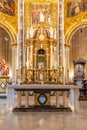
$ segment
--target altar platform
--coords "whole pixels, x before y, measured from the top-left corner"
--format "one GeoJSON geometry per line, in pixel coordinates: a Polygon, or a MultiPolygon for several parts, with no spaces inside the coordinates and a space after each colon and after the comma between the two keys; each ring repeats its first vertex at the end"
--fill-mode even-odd
{"type": "Polygon", "coordinates": [[[75,85],[66,85],[50,84],[31,84],[29,85],[7,85],[7,108],[8,110],[17,111],[49,111],[59,111],[72,111],[74,112],[79,111],[79,104],[78,100],[79,96],[79,87],[75,85]],[[55,93],[54,98],[55,96],[55,104],[52,103],[52,100],[53,96],[51,96],[52,91],[53,92],[55,93]],[[33,93],[32,97],[31,95],[30,97],[30,93],[33,93]],[[31,101],[31,96],[32,98],[32,104],[31,101]]]}

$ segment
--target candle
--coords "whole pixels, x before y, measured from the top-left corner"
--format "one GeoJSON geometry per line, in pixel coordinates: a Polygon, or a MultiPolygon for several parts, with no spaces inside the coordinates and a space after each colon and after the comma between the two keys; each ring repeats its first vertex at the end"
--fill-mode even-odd
{"type": "Polygon", "coordinates": [[[53,34],[54,32],[52,26],[50,28],[50,38],[53,38],[53,34]]]}
{"type": "Polygon", "coordinates": [[[31,25],[30,32],[30,37],[33,37],[34,31],[33,27],[31,25]]]}
{"type": "Polygon", "coordinates": [[[56,39],[56,29],[54,29],[54,39],[56,39]]]}

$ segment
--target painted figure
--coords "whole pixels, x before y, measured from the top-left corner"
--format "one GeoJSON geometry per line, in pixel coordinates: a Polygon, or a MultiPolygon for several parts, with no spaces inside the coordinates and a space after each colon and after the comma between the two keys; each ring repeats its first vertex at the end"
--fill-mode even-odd
{"type": "Polygon", "coordinates": [[[83,12],[87,10],[87,0],[72,0],[72,1],[67,3],[67,17],[72,17],[77,15],[81,12],[83,12]]]}
{"type": "Polygon", "coordinates": [[[14,14],[14,0],[0,0],[0,11],[6,14],[13,16],[14,14]]]}
{"type": "Polygon", "coordinates": [[[50,24],[51,19],[50,16],[50,11],[51,13],[50,9],[51,11],[50,6],[50,5],[43,4],[45,5],[39,4],[34,4],[32,8],[32,24],[36,24],[35,25],[39,24],[39,22],[45,22],[46,24],[50,24]]]}

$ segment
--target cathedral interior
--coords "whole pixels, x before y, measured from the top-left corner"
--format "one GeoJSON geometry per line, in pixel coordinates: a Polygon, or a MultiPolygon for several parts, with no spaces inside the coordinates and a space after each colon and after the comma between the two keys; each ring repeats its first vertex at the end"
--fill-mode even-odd
{"type": "Polygon", "coordinates": [[[74,125],[76,130],[86,130],[86,122],[85,122],[87,115],[86,109],[87,105],[84,101],[87,101],[87,51],[87,4],[87,0],[0,0],[0,112],[1,116],[0,121],[0,129],[5,130],[15,129],[18,130],[41,130],[39,129],[46,130],[60,130],[58,129],[67,130],[72,130],[74,125]],[[22,112],[31,112],[27,114],[18,114],[15,112],[20,112],[22,110],[22,112]],[[9,114],[6,110],[12,111],[16,113],[9,114]],[[42,109],[44,113],[48,111],[48,114],[39,113],[42,109]],[[66,113],[57,114],[53,112],[64,112],[66,113]],[[67,114],[67,111],[72,112],[67,114]],[[34,126],[32,125],[34,121],[34,126]],[[76,118],[77,122],[75,123],[76,118]],[[35,113],[31,113],[34,111],[35,113]],[[12,124],[8,122],[12,122],[12,124]],[[23,127],[23,123],[25,124],[23,127]]]}
{"type": "MultiPolygon", "coordinates": [[[[63,2],[58,2],[57,0],[51,1],[53,0],[37,0],[39,1],[33,0],[34,1],[28,0],[30,1],[24,0],[26,1],[21,2],[21,4],[16,0],[5,0],[3,1],[1,0],[0,5],[0,41],[0,63],[5,62],[7,71],[8,71],[6,75],[9,76],[9,80],[12,82],[17,83],[19,82],[23,84],[23,83],[27,83],[35,82],[37,83],[42,81],[47,83],[49,82],[61,84],[73,84],[76,76],[77,78],[78,76],[78,65],[76,71],[74,61],[78,61],[78,59],[81,64],[81,62],[85,62],[84,66],[80,67],[81,75],[79,76],[83,76],[85,80],[86,78],[87,80],[87,72],[86,70],[87,66],[86,62],[87,56],[86,52],[87,44],[86,46],[87,40],[86,35],[87,29],[87,25],[86,27],[87,22],[86,15],[87,15],[86,8],[86,1],[82,0],[79,2],[76,0],[71,1],[67,0],[62,3],[63,2]]],[[[1,78],[3,76],[2,72],[1,74],[1,78]]]]}

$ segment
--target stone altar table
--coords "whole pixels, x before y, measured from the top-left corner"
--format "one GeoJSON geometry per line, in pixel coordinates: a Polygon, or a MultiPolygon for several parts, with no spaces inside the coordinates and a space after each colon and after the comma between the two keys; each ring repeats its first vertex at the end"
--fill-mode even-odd
{"type": "MultiPolygon", "coordinates": [[[[68,104],[68,107],[70,107],[73,112],[78,111],[79,109],[79,104],[78,100],[79,96],[79,87],[76,85],[65,85],[49,84],[51,85],[47,84],[42,85],[38,84],[31,84],[29,85],[7,85],[7,108],[8,110],[12,110],[16,107],[21,108],[21,102],[22,100],[21,95],[22,97],[21,92],[24,92],[25,96],[25,106],[23,107],[28,108],[29,106],[29,92],[32,91],[33,93],[38,92],[44,93],[43,94],[43,95],[47,92],[55,91],[56,95],[56,108],[60,108],[60,94],[58,93],[62,92],[63,94],[63,106],[66,108],[68,104]],[[15,92],[17,92],[17,106],[15,106],[15,92]],[[68,103],[68,98],[70,99],[70,102],[68,103]],[[67,95],[68,93],[68,96],[67,95]]],[[[42,101],[46,99],[42,98],[41,98],[42,101]]],[[[45,107],[43,106],[45,105],[41,104],[42,107],[45,107]]],[[[52,105],[50,104],[48,107],[49,107],[52,105]]]]}

